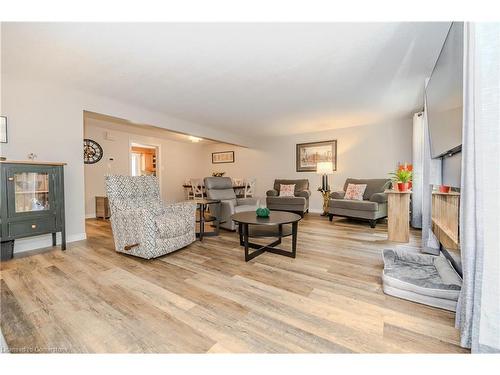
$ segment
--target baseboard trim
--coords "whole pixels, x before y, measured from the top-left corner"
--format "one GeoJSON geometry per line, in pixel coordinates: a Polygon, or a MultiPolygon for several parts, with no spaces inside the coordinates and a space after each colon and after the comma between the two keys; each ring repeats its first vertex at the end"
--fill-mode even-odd
{"type": "MultiPolygon", "coordinates": [[[[49,235],[45,235],[27,238],[17,239],[14,244],[14,254],[18,254],[24,252],[52,246],[52,237],[49,233],[49,235]]],[[[79,233],[75,234],[67,235],[66,242],[69,243],[84,240],[86,239],[86,233],[79,233]]],[[[59,246],[61,242],[61,234],[57,232],[56,242],[59,246]]]]}
{"type": "Polygon", "coordinates": [[[324,210],[320,209],[309,208],[309,212],[314,213],[318,213],[322,214],[324,212],[322,211],[324,210]]]}
{"type": "Polygon", "coordinates": [[[87,214],[85,215],[85,219],[91,219],[96,218],[96,217],[95,213],[90,213],[92,214],[87,214]]]}

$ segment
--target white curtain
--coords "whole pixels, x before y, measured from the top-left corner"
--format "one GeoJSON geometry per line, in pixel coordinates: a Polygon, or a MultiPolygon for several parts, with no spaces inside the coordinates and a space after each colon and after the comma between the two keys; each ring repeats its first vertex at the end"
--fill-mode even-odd
{"type": "Polygon", "coordinates": [[[412,190],[412,197],[411,202],[412,206],[411,225],[415,228],[422,228],[423,186],[423,176],[424,130],[423,112],[414,114],[413,119],[413,134],[412,161],[413,167],[412,190]]]}
{"type": "Polygon", "coordinates": [[[500,24],[476,23],[467,23],[464,30],[464,115],[460,219],[460,235],[463,276],[463,284],[457,308],[456,325],[460,329],[462,346],[471,348],[473,352],[500,352],[500,153],[500,24]]]}
{"type": "Polygon", "coordinates": [[[431,159],[430,140],[427,117],[427,105],[424,99],[423,130],[423,150],[422,195],[422,252],[435,255],[440,255],[440,245],[432,230],[431,210],[432,206],[432,185],[441,185],[442,167],[442,163],[441,159],[431,159]]]}

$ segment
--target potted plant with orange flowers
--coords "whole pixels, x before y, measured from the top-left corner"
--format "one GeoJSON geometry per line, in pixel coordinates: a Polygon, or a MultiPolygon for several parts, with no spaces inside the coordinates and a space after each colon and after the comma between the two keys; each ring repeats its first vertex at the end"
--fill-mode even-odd
{"type": "Polygon", "coordinates": [[[393,186],[396,184],[397,186],[397,190],[402,192],[406,191],[410,188],[410,184],[412,180],[412,171],[407,169],[401,169],[399,167],[397,171],[389,174],[392,176],[393,186]]]}
{"type": "MultiPolygon", "coordinates": [[[[406,162],[403,164],[400,163],[398,166],[398,170],[406,170],[412,172],[413,172],[413,165],[406,162]]],[[[408,189],[411,189],[412,187],[412,177],[414,176],[411,176],[411,178],[408,182],[408,189]]]]}

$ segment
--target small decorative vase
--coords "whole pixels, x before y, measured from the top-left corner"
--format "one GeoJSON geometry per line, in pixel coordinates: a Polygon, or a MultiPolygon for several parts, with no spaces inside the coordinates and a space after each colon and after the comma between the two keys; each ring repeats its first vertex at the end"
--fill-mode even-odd
{"type": "Polygon", "coordinates": [[[402,182],[398,182],[397,185],[398,191],[403,192],[409,191],[408,190],[408,184],[409,186],[408,182],[404,183],[402,182]]]}
{"type": "Polygon", "coordinates": [[[257,208],[256,213],[258,217],[266,218],[269,217],[270,211],[267,207],[263,207],[265,208],[257,208]]]}
{"type": "Polygon", "coordinates": [[[439,192],[444,193],[449,193],[451,187],[446,185],[440,185],[439,188],[439,192]]]}

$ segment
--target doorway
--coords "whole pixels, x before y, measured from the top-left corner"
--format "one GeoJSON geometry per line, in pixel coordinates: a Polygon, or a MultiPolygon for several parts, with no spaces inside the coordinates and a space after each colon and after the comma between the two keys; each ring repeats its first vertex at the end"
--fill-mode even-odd
{"type": "Polygon", "coordinates": [[[150,145],[135,143],[130,143],[130,176],[140,176],[149,175],[158,176],[159,165],[158,164],[159,160],[158,155],[158,147],[154,145],[150,145]]]}

